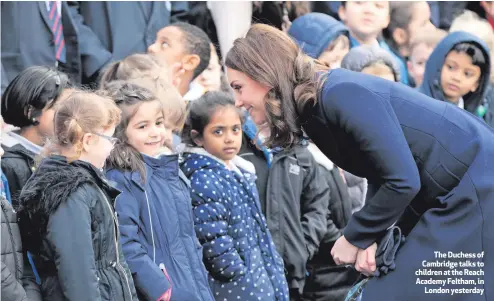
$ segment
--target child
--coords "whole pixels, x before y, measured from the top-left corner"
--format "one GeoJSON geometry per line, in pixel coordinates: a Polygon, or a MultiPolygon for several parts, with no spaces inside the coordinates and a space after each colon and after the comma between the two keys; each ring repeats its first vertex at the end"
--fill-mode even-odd
{"type": "Polygon", "coordinates": [[[349,31],[342,23],[325,14],[319,13],[310,13],[297,18],[292,24],[288,33],[294,39],[304,52],[313,58],[318,59],[330,65],[331,68],[340,68],[342,58],[348,53],[350,47],[349,43],[349,31]]]}
{"type": "MultiPolygon", "coordinates": [[[[350,29],[350,44],[351,48],[361,45],[378,46],[390,53],[397,61],[399,65],[400,74],[405,75],[406,73],[406,66],[397,55],[392,52],[389,46],[384,40],[380,38],[382,31],[389,25],[390,19],[390,6],[389,2],[383,1],[343,1],[338,12],[340,19],[350,29]]],[[[407,76],[401,76],[400,82],[408,85],[408,80],[407,76]]]]}
{"type": "Polygon", "coordinates": [[[436,29],[425,32],[420,32],[415,34],[413,38],[410,42],[409,51],[409,55],[407,65],[409,74],[413,80],[414,86],[418,87],[422,84],[425,68],[426,63],[432,52],[437,45],[448,33],[440,29],[436,29]]]}
{"type": "Polygon", "coordinates": [[[161,29],[157,34],[157,38],[154,44],[150,45],[148,49],[148,53],[154,53],[165,58],[170,67],[179,62],[182,68],[180,77],[181,81],[178,90],[183,97],[190,89],[190,85],[193,80],[207,68],[210,60],[210,41],[206,33],[196,26],[187,23],[177,22],[161,29]]]}
{"type": "Polygon", "coordinates": [[[235,107],[232,95],[219,92],[208,92],[203,97],[190,103],[190,109],[184,139],[191,148],[187,149],[181,167],[191,182],[193,211],[197,235],[204,248],[204,262],[210,274],[210,284],[216,300],[288,300],[288,289],[284,274],[283,262],[274,245],[259,203],[258,194],[255,185],[255,171],[251,163],[237,156],[242,140],[242,113],[235,107]]]}
{"type": "Polygon", "coordinates": [[[5,122],[21,129],[8,132],[4,137],[5,154],[1,162],[2,170],[8,180],[14,208],[18,207],[18,196],[22,188],[29,178],[35,168],[35,156],[39,154],[46,138],[50,137],[53,133],[53,122],[54,108],[61,94],[70,84],[67,75],[49,67],[35,66],[26,69],[13,79],[4,92],[1,102],[1,113],[5,122]]]}
{"type": "Polygon", "coordinates": [[[133,78],[139,78],[145,75],[160,77],[168,82],[172,82],[171,71],[165,59],[156,55],[150,54],[133,54],[119,61],[111,63],[110,65],[105,68],[100,77],[99,84],[100,89],[104,89],[105,84],[117,80],[125,80],[133,78]]]}
{"type": "Polygon", "coordinates": [[[207,91],[223,91],[227,92],[231,90],[222,70],[222,68],[215,48],[213,44],[211,44],[211,55],[209,64],[206,70],[205,70],[195,79],[193,83],[197,83],[203,87],[203,92],[200,96],[207,91]]]}
{"type": "Polygon", "coordinates": [[[360,46],[352,49],[343,59],[342,64],[342,68],[373,75],[392,81],[399,82],[400,80],[400,72],[396,61],[391,54],[378,47],[360,46]]]}
{"type": "MultiPolygon", "coordinates": [[[[431,12],[428,3],[425,1],[403,1],[405,2],[392,1],[390,4],[390,22],[388,26],[383,32],[390,49],[400,61],[400,64],[405,67],[405,69],[401,71],[402,76],[408,76],[408,71],[406,67],[407,58],[410,56],[410,42],[414,39],[416,34],[425,33],[429,33],[436,27],[430,22],[431,12]]],[[[414,85],[411,81],[410,85],[414,85]]]]}
{"type": "Polygon", "coordinates": [[[419,89],[423,93],[429,96],[442,101],[447,101],[474,114],[479,115],[478,109],[483,103],[485,91],[489,83],[490,69],[490,60],[489,49],[485,43],[475,36],[468,33],[459,31],[451,33],[443,39],[432,53],[426,65],[425,73],[423,82],[419,89]]]}
{"type": "Polygon", "coordinates": [[[119,192],[108,184],[101,170],[116,141],[112,136],[120,119],[120,111],[111,99],[105,98],[89,92],[73,92],[57,109],[53,118],[54,128],[53,142],[45,147],[45,154],[50,155],[43,160],[24,187],[20,196],[19,224],[24,247],[32,253],[41,278],[43,297],[47,300],[88,300],[137,301],[133,280],[124,258],[118,241],[120,235],[115,214],[112,207],[119,192]]]}
{"type": "Polygon", "coordinates": [[[120,141],[108,160],[109,169],[106,175],[122,193],[115,204],[122,235],[121,240],[125,257],[133,274],[140,300],[183,300],[198,301],[215,300],[208,285],[207,272],[202,261],[202,251],[195,235],[190,196],[184,178],[180,173],[177,155],[160,155],[166,140],[171,140],[171,132],[168,126],[169,122],[179,123],[175,127],[181,127],[185,117],[184,110],[179,111],[182,122],[168,119],[171,115],[171,106],[186,107],[178,93],[156,94],[142,87],[143,79],[126,82],[118,81],[108,84],[106,93],[112,97],[123,112],[122,123],[116,128],[116,136],[120,141]]]}
{"type": "MultiPolygon", "coordinates": [[[[1,246],[2,250],[1,255],[1,292],[2,300],[10,301],[25,300],[33,301],[37,300],[41,301],[42,297],[31,270],[28,263],[24,262],[23,252],[20,233],[17,221],[17,215],[11,205],[11,198],[8,185],[7,180],[0,170],[1,181],[0,182],[0,202],[2,213],[0,214],[1,234],[1,246]]],[[[0,158],[4,155],[4,150],[0,145],[0,158]]],[[[3,128],[3,120],[0,116],[0,128],[3,128]]]]}

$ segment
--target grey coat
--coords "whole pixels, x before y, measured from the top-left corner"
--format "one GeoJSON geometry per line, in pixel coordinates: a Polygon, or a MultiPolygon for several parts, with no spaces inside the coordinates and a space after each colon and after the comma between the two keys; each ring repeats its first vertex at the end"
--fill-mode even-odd
{"type": "Polygon", "coordinates": [[[1,301],[9,301],[42,300],[39,288],[35,282],[33,277],[27,277],[33,275],[28,263],[24,271],[24,266],[20,233],[16,220],[17,220],[16,214],[6,199],[2,198],[1,203],[2,214],[0,214],[1,224],[1,301]]]}

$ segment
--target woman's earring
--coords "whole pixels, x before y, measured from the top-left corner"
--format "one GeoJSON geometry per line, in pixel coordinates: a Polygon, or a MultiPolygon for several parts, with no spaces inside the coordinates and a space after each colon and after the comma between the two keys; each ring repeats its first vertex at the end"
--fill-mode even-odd
{"type": "Polygon", "coordinates": [[[32,122],[34,126],[35,126],[39,125],[39,121],[34,118],[32,118],[32,122]]]}

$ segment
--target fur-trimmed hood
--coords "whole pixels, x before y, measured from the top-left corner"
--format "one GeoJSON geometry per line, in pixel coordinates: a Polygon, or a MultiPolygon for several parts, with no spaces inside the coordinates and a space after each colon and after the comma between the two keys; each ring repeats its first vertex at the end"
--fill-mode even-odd
{"type": "Polygon", "coordinates": [[[31,246],[39,247],[39,240],[45,232],[50,215],[55,212],[60,204],[68,199],[70,195],[86,184],[99,186],[112,200],[120,193],[117,190],[109,186],[103,176],[103,173],[92,165],[86,162],[78,160],[68,163],[66,157],[54,155],[44,159],[24,187],[19,197],[19,208],[18,217],[22,233],[28,233],[31,246]]]}

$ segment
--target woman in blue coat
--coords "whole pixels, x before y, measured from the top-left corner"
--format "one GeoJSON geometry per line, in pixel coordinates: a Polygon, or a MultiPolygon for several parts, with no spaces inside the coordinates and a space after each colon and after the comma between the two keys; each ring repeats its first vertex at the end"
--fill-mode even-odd
{"type": "MultiPolygon", "coordinates": [[[[358,176],[367,178],[371,187],[365,206],[353,216],[331,252],[336,263],[354,264],[357,270],[369,275],[376,269],[376,243],[395,222],[408,237],[394,259],[397,268],[385,276],[370,278],[363,291],[362,300],[414,300],[488,300],[494,296],[494,225],[492,217],[494,213],[494,132],[478,118],[448,103],[436,101],[408,87],[372,76],[340,69],[328,71],[326,67],[302,54],[295,43],[284,33],[267,26],[254,25],[244,38],[237,39],[226,57],[228,79],[235,92],[237,106],[247,109],[255,123],[269,127],[271,135],[266,141],[267,146],[293,147],[305,133],[338,166],[358,176]],[[449,261],[457,263],[469,260],[477,265],[468,269],[478,275],[446,276],[420,276],[424,268],[444,272],[448,267],[436,268],[425,267],[428,262],[449,261]],[[453,284],[455,278],[475,281],[471,284],[453,284]],[[444,293],[431,293],[427,290],[440,288],[449,290],[444,293]],[[458,295],[453,289],[469,289],[458,295]],[[430,279],[447,281],[444,286],[430,279]]],[[[459,272],[465,273],[464,268],[458,267],[459,272]]]]}

